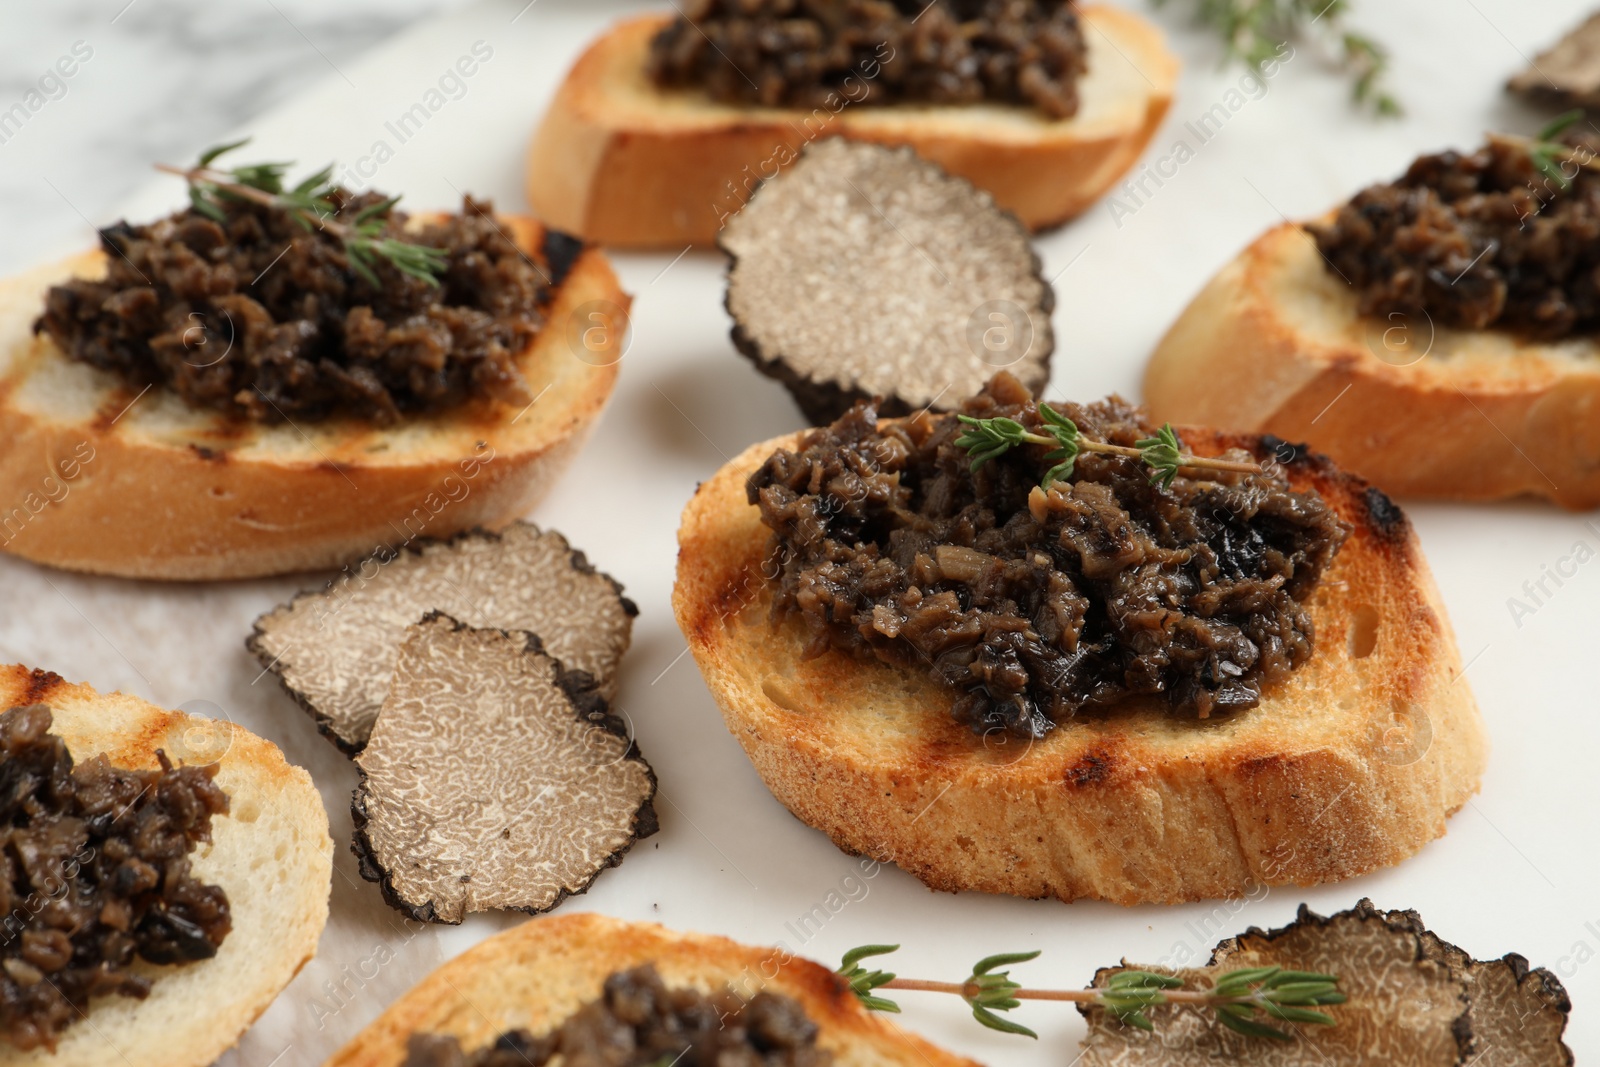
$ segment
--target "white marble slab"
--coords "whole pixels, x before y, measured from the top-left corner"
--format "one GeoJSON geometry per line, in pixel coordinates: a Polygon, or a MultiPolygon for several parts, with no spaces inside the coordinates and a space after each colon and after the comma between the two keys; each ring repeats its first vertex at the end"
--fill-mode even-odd
{"type": "MultiPolygon", "coordinates": [[[[1441,585],[1495,746],[1482,794],[1450,822],[1449,834],[1400,867],[1342,885],[1273,891],[1243,905],[1132,908],[934,894],[890,868],[804,940],[792,931],[856,866],[772,801],[724,728],[669,616],[677,514],[696,483],[748,442],[801,425],[781,388],[757,376],[728,346],[717,258],[619,255],[624,282],[637,297],[633,344],[601,431],[535,518],[560,529],[625,584],[642,609],[620,696],[662,781],[662,831],[566,909],[588,908],[789,946],[826,961],[862,941],[904,941],[898,970],[955,979],[987,951],[1043,947],[1045,957],[1021,970],[1032,984],[1085,982],[1102,963],[1202,954],[1219,935],[1289,920],[1301,901],[1328,912],[1368,894],[1383,906],[1419,908],[1437,931],[1483,957],[1518,951],[1562,974],[1578,1007],[1570,1041],[1581,1057],[1600,1051],[1597,877],[1599,731],[1592,666],[1600,567],[1583,567],[1520,626],[1508,604],[1582,538],[1600,544],[1585,520],[1536,505],[1411,507],[1441,585]]],[[[27,51],[5,44],[1,103],[81,37],[97,48],[66,96],[42,109],[15,143],[0,145],[0,256],[11,270],[82,243],[121,209],[138,217],[177,203],[180,189],[159,182],[118,203],[153,158],[185,159],[233,128],[258,136],[262,155],[353,162],[476,41],[494,49],[463,95],[439,110],[374,179],[415,206],[451,206],[465,190],[520,208],[520,160],[533,124],[572,56],[614,16],[643,4],[502,0],[455,10],[356,57],[364,32],[396,25],[426,3],[319,5],[169,5],[143,0],[111,27],[106,5],[65,3],[26,28],[27,51]]],[[[1081,397],[1136,391],[1142,361],[1164,328],[1213,270],[1268,224],[1318,212],[1371,180],[1391,176],[1421,149],[1474,144],[1485,127],[1529,130],[1537,120],[1498,91],[1503,79],[1583,12],[1579,1],[1356,2],[1358,23],[1394,48],[1405,119],[1379,124],[1345,107],[1346,86],[1304,48],[1257,100],[1249,100],[1161,187],[1099,207],[1039,243],[1057,286],[1055,391],[1081,397]]],[[[320,781],[340,843],[331,924],[319,957],[226,1061],[237,1065],[314,1064],[435,963],[516,918],[475,918],[459,928],[411,935],[356,876],[348,854],[350,769],[242,649],[251,619],[300,584],[286,580],[191,588],[79,578],[0,559],[10,609],[0,621],[0,655],[176,706],[204,700],[276,741],[320,781]]],[[[1018,1015],[1042,1034],[1037,1044],[984,1031],[941,998],[905,995],[903,1024],[987,1062],[1029,1067],[1071,1062],[1082,1027],[1074,1012],[1032,1005],[1018,1015]]],[[[1171,6],[1160,13],[1187,64],[1178,101],[1146,162],[1165,154],[1240,78],[1171,6]]]]}

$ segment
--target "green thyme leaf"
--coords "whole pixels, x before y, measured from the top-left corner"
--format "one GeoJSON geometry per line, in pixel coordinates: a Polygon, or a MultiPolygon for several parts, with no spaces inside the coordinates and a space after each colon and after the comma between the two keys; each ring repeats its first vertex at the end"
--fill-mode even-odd
{"type": "Polygon", "coordinates": [[[1182,462],[1182,446],[1171,425],[1167,422],[1154,437],[1137,441],[1134,446],[1141,450],[1143,460],[1151,469],[1150,483],[1165,488],[1169,487],[1177,476],[1182,462]]]}
{"type": "Polygon", "coordinates": [[[991,460],[1000,457],[1024,440],[1025,428],[1014,420],[1002,417],[981,420],[967,415],[958,415],[958,420],[969,429],[955,440],[955,444],[971,454],[970,470],[974,473],[991,460]]]}
{"type": "Polygon", "coordinates": [[[986,957],[973,967],[973,976],[978,977],[987,975],[997,967],[1010,965],[1032,961],[1042,954],[1040,949],[1030,952],[997,954],[986,957]]]}
{"type": "Polygon", "coordinates": [[[232,168],[229,172],[238,183],[267,193],[278,194],[283,192],[283,178],[292,164],[287,162],[265,162],[232,168]]]}
{"type": "Polygon", "coordinates": [[[222,155],[235,150],[249,143],[252,138],[246,137],[239,140],[218,145],[204,151],[199,157],[198,164],[200,168],[208,167],[211,163],[222,155]]]}
{"type": "Polygon", "coordinates": [[[1028,1027],[997,1015],[981,1005],[973,1005],[972,1011],[975,1019],[987,1028],[1006,1033],[1038,1039],[1037,1033],[1028,1027]]]}
{"type": "Polygon", "coordinates": [[[192,206],[197,212],[219,223],[226,223],[227,216],[225,211],[205,188],[199,185],[193,185],[189,187],[189,199],[192,206]]]}
{"type": "Polygon", "coordinates": [[[1222,1024],[1244,1036],[1282,1040],[1292,1040],[1291,1035],[1283,1031],[1256,1021],[1251,1016],[1251,1008],[1238,1004],[1224,1004],[1217,1007],[1217,1017],[1222,1024]]]}
{"type": "Polygon", "coordinates": [[[1238,995],[1248,991],[1250,986],[1266,981],[1283,972],[1282,968],[1275,965],[1255,968],[1240,969],[1224,973],[1218,980],[1215,987],[1219,995],[1238,995]]]}
{"type": "Polygon", "coordinates": [[[860,961],[867,958],[893,953],[899,949],[899,945],[870,944],[858,947],[847,952],[836,972],[847,981],[860,1002],[869,1010],[896,1013],[901,1010],[897,1002],[873,995],[872,991],[895,979],[894,973],[877,970],[868,971],[860,965],[860,961]]]}
{"type": "Polygon", "coordinates": [[[1555,140],[1560,134],[1583,118],[1585,114],[1584,108],[1575,108],[1558,115],[1539,130],[1535,136],[1536,140],[1543,142],[1550,142],[1555,140]]]}
{"type": "Polygon", "coordinates": [[[294,187],[292,193],[301,196],[309,196],[330,185],[334,167],[331,163],[319,171],[309,176],[294,187]]]}
{"type": "MultiPolygon", "coordinates": [[[[1223,44],[1225,57],[1259,70],[1269,62],[1283,59],[1285,47],[1315,34],[1323,37],[1340,49],[1343,68],[1352,79],[1352,99],[1356,104],[1370,108],[1377,116],[1388,117],[1402,113],[1399,102],[1383,87],[1391,66],[1387,49],[1370,37],[1344,28],[1343,20],[1350,10],[1346,0],[1194,0],[1195,20],[1213,29],[1223,44]]],[[[1167,0],[1155,0],[1161,7],[1167,0]]]]}
{"type": "Polygon", "coordinates": [[[375,288],[380,287],[381,282],[374,270],[367,250],[351,242],[347,247],[347,255],[351,268],[360,276],[375,288]]]}
{"type": "Polygon", "coordinates": [[[1135,970],[1124,970],[1115,974],[1107,981],[1107,988],[1112,989],[1138,988],[1176,989],[1183,987],[1184,981],[1176,976],[1156,974],[1152,972],[1135,970]]]}
{"type": "Polygon", "coordinates": [[[899,950],[900,945],[885,945],[873,944],[858,947],[849,951],[843,956],[839,973],[843,974],[847,970],[855,967],[860,960],[876,956],[890,954],[899,950]]]}
{"type": "Polygon", "coordinates": [[[1057,481],[1064,481],[1070,478],[1074,472],[1076,459],[1080,453],[1079,430],[1071,419],[1057,412],[1047,404],[1041,402],[1038,406],[1039,413],[1046,425],[1047,431],[1060,446],[1046,455],[1045,460],[1056,463],[1045,474],[1041,480],[1041,487],[1047,490],[1057,481]]]}
{"type": "Polygon", "coordinates": [[[361,209],[351,221],[351,225],[358,228],[382,216],[387,216],[400,200],[401,196],[394,196],[380,202],[369,205],[361,209]]]}
{"type": "Polygon", "coordinates": [[[1266,1000],[1262,1005],[1262,1010],[1272,1017],[1285,1021],[1321,1025],[1333,1025],[1334,1019],[1325,1013],[1303,1008],[1286,1006],[1266,1000]]]}

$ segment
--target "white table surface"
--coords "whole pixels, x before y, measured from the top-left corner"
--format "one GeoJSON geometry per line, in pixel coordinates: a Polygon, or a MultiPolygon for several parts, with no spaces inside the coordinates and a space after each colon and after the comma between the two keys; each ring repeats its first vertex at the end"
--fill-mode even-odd
{"type": "MultiPolygon", "coordinates": [[[[696,484],[746,444],[802,425],[786,394],[731,351],[722,304],[722,263],[710,254],[616,256],[625,285],[636,297],[633,338],[616,396],[592,442],[534,519],[561,530],[623,584],[642,609],[619,698],[660,778],[662,830],[564,910],[589,909],[775,944],[827,961],[862,941],[902,941],[901,973],[958,979],[981,954],[1042,947],[1045,956],[1020,970],[1031,984],[1081,984],[1102,964],[1202,955],[1219,936],[1290,920],[1301,901],[1325,913],[1370,895],[1381,907],[1416,907],[1435,930],[1481,957],[1518,951],[1562,976],[1577,1006],[1568,1041],[1580,1056],[1600,1050],[1600,923],[1595,646],[1600,564],[1586,564],[1520,625],[1509,602],[1581,541],[1600,548],[1600,523],[1530,502],[1487,507],[1410,506],[1444,595],[1494,746],[1482,793],[1450,821],[1448,835],[1398,867],[1336,886],[1273,890],[1233,904],[1130,908],[934,893],[887,867],[806,942],[788,928],[857,871],[856,861],[789,816],[767,793],[721,722],[670,615],[677,515],[696,484]]],[[[428,0],[330,5],[303,0],[217,5],[139,1],[75,2],[0,10],[0,108],[80,39],[96,50],[71,83],[0,150],[0,269],[16,270],[91,242],[93,226],[178,206],[178,185],[144,178],[150,161],[183,162],[230,131],[255,135],[259,157],[354,161],[476,41],[494,49],[477,74],[374,178],[413,207],[452,207],[464,190],[522,209],[521,160],[531,129],[572,57],[612,19],[642,3],[497,0],[435,13],[362,55],[359,50],[439,5],[428,0]]],[[[1476,144],[1485,128],[1529,131],[1540,117],[1504,97],[1501,82],[1584,13],[1579,1],[1357,0],[1356,23],[1393,47],[1405,119],[1379,123],[1346,106],[1346,86],[1307,47],[1134,213],[1115,218],[1106,203],[1039,242],[1048,273],[1059,276],[1053,392],[1088,399],[1114,390],[1135,396],[1143,360],[1165,327],[1211,273],[1270,223],[1317,213],[1371,181],[1392,176],[1421,150],[1476,144]]],[[[318,957],[223,1063],[264,1067],[317,1063],[437,963],[520,918],[476,916],[459,928],[408,928],[357,875],[347,848],[353,770],[242,648],[252,618],[315,578],[185,587],[72,576],[0,557],[0,656],[173,706],[226,715],[277,742],[321,785],[337,844],[332,918],[318,957]]],[[[1028,1067],[1072,1062],[1082,1027],[1075,1011],[1030,1004],[1016,1015],[1042,1035],[1038,1043],[983,1031],[949,998],[904,994],[904,1025],[986,1062],[1028,1067]]],[[[1161,155],[1240,78],[1175,4],[1157,13],[1186,64],[1177,101],[1146,159],[1161,155]]]]}

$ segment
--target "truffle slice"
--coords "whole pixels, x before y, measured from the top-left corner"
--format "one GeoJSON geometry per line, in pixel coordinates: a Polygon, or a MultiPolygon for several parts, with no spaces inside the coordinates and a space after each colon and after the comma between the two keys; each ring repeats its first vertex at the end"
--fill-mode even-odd
{"type": "Polygon", "coordinates": [[[1566,34],[1554,45],[1534,58],[1528,68],[1511,77],[1506,85],[1509,90],[1539,102],[1561,106],[1594,109],[1600,106],[1600,12],[1596,12],[1566,34]]]}
{"type": "MultiPolygon", "coordinates": [[[[1297,1040],[1284,1042],[1245,1037],[1219,1026],[1213,1014],[1188,1005],[1159,1005],[1146,1011],[1155,1028],[1149,1033],[1123,1024],[1099,1006],[1080,1006],[1090,1025],[1080,1060],[1084,1067],[1128,1067],[1152,1064],[1175,1067],[1225,1062],[1293,1067],[1356,1067],[1376,1063],[1404,1067],[1570,1065],[1574,1059],[1562,1039],[1571,1005],[1558,979],[1547,970],[1531,970],[1520,955],[1482,963],[1428,931],[1415,911],[1381,911],[1364,899],[1355,908],[1323,919],[1302,905],[1296,922],[1272,932],[1253,929],[1219,944],[1206,968],[1176,970],[1141,968],[1180,975],[1191,985],[1210,985],[1222,971],[1267,966],[1337,974],[1348,1002],[1328,1009],[1336,1025],[1295,1027],[1297,1040]]],[[[1101,986],[1125,966],[1098,971],[1094,984],[1101,986]]]]}
{"type": "Polygon", "coordinates": [[[1054,342],[1050,318],[1055,299],[1023,225],[997,206],[990,195],[904,149],[830,138],[810,146],[791,167],[766,182],[723,230],[718,243],[731,259],[726,302],[734,321],[733,342],[762,372],[783,382],[813,425],[830,423],[860,399],[883,396],[883,415],[904,415],[930,407],[946,411],[977,392],[998,369],[1007,369],[1035,393],[1046,385],[1054,342]]]}
{"type": "Polygon", "coordinates": [[[356,852],[364,878],[378,882],[388,903],[417,920],[458,924],[466,913],[498,909],[541,912],[586,889],[602,869],[616,865],[635,841],[656,832],[655,775],[586,673],[567,670],[528,633],[470,627],[433,611],[407,631],[384,706],[357,762],[362,777],[353,799],[356,852]]]}
{"type": "Polygon", "coordinates": [[[589,673],[607,700],[615,697],[617,665],[630,642],[635,607],[614,579],[597,571],[558,533],[517,521],[498,534],[475,530],[445,541],[423,540],[397,553],[388,549],[349,567],[323,591],[308,591],[258,619],[247,645],[265,667],[275,672],[288,692],[315,719],[320,730],[348,754],[363,748],[387,691],[398,648],[407,627],[428,611],[443,610],[471,625],[537,632],[549,653],[573,669],[589,673]]]}

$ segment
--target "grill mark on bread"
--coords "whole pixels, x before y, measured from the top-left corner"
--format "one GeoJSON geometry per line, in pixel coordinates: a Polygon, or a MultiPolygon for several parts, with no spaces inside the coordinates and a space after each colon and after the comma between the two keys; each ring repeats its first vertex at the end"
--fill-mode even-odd
{"type": "Polygon", "coordinates": [[[29,672],[22,691],[14,703],[15,707],[47,702],[46,698],[51,692],[64,683],[64,679],[53,672],[35,668],[29,672]]]}
{"type": "Polygon", "coordinates": [[[1201,431],[1181,430],[1187,440],[1202,454],[1219,453],[1232,446],[1247,448],[1263,462],[1277,462],[1289,472],[1291,485],[1298,490],[1316,488],[1357,530],[1369,532],[1387,549],[1401,552],[1408,563],[1414,563],[1411,541],[1412,525],[1404,510],[1380,489],[1359,476],[1338,468],[1328,455],[1310,450],[1306,443],[1292,444],[1272,434],[1257,435],[1211,433],[1208,441],[1201,431]],[[1346,499],[1360,499],[1362,507],[1350,507],[1346,499]],[[1294,456],[1287,460],[1281,458],[1281,453],[1293,449],[1294,456]]]}
{"type": "Polygon", "coordinates": [[[1309,465],[1316,459],[1326,459],[1319,455],[1313,456],[1308,444],[1303,442],[1290,442],[1270,433],[1261,435],[1260,446],[1272,460],[1280,465],[1291,468],[1309,465]]]}
{"type": "Polygon", "coordinates": [[[1096,748],[1085,754],[1068,768],[1065,775],[1066,782],[1072,786],[1081,789],[1105,782],[1112,777],[1118,763],[1110,749],[1104,748],[1096,748]]]}
{"type": "Polygon", "coordinates": [[[553,228],[546,228],[542,238],[542,253],[546,263],[552,287],[560,287],[586,249],[582,239],[553,228]]]}
{"type": "Polygon", "coordinates": [[[1395,540],[1404,537],[1409,531],[1409,521],[1402,511],[1388,496],[1375,486],[1368,486],[1365,492],[1364,498],[1369,526],[1381,537],[1388,540],[1395,540]]]}

